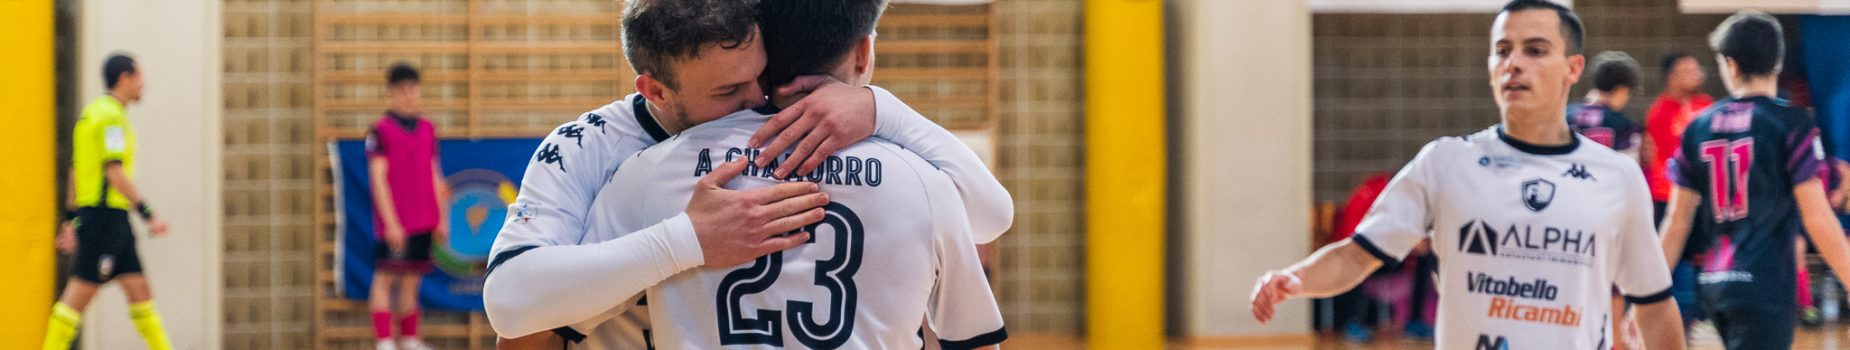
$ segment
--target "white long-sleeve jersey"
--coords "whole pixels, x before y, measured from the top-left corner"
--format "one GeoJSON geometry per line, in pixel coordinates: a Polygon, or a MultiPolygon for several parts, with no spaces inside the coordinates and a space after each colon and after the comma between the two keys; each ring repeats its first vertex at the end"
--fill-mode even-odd
{"type": "MultiPolygon", "coordinates": [[[[530,161],[517,199],[510,207],[511,216],[493,245],[484,295],[488,316],[499,336],[513,338],[553,329],[572,339],[573,325],[620,316],[642,291],[676,273],[701,265],[693,229],[684,213],[631,232],[599,232],[587,223],[597,191],[606,186],[649,186],[645,184],[608,183],[612,176],[628,156],[669,137],[645,108],[645,100],[637,93],[557,127],[543,142],[530,161]],[[670,243],[693,244],[694,255],[672,256],[670,243]]],[[[973,242],[991,242],[1009,227],[1013,218],[1012,198],[975,154],[950,133],[916,112],[885,90],[872,86],[878,111],[875,136],[905,147],[948,174],[967,208],[973,242]]],[[[642,317],[633,315],[628,318],[640,323],[642,317]]]]}
{"type": "MultiPolygon", "coordinates": [[[[806,176],[776,178],[766,169],[751,167],[726,187],[738,189],[763,188],[782,182],[817,182],[831,198],[823,221],[802,229],[812,233],[809,243],[737,266],[701,267],[676,274],[646,291],[650,336],[645,339],[656,349],[779,348],[922,349],[920,330],[928,321],[942,349],[963,349],[997,344],[1006,338],[1002,320],[970,238],[966,212],[949,177],[919,157],[884,140],[870,139],[843,149],[825,159],[824,166],[806,176]]],[[[692,128],[629,159],[613,178],[613,183],[643,183],[649,186],[606,186],[595,201],[591,227],[598,232],[630,232],[677,215],[690,199],[698,178],[729,160],[777,157],[746,146],[747,138],[770,117],[764,113],[744,111],[692,128]]],[[[621,339],[623,334],[642,333],[627,328],[631,320],[620,320],[588,330],[594,339],[621,339]]],[[[689,237],[671,237],[661,247],[669,249],[669,257],[699,256],[698,245],[689,237]]]]}

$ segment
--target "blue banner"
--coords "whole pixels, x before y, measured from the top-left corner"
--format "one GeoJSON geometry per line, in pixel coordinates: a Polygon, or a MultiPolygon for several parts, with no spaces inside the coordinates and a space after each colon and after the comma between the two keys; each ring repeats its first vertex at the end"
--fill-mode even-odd
{"type": "Polygon", "coordinates": [[[1846,45],[1843,38],[1850,37],[1850,16],[1830,16],[1809,15],[1800,17],[1799,25],[1803,47],[1799,50],[1802,54],[1808,83],[1818,123],[1823,130],[1827,145],[1836,156],[1850,158],[1850,64],[1850,45],[1846,45]]]}
{"type": "MultiPolygon", "coordinates": [[[[423,278],[419,293],[421,305],[427,308],[464,311],[480,311],[484,309],[481,293],[489,250],[506,217],[508,205],[515,197],[529,157],[542,139],[440,140],[440,160],[452,193],[447,207],[451,230],[449,242],[434,242],[431,259],[437,268],[423,278]]],[[[367,299],[373,273],[375,239],[370,181],[363,141],[348,140],[329,143],[338,211],[336,267],[340,289],[346,298],[359,300],[367,299]]]]}

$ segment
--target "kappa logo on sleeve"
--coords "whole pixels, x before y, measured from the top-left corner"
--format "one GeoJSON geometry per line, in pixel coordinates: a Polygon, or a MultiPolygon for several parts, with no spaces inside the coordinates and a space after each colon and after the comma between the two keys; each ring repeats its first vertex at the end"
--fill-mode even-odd
{"type": "Polygon", "coordinates": [[[568,124],[557,129],[556,134],[563,137],[574,139],[576,145],[582,148],[583,133],[584,128],[575,124],[568,124]]]}
{"type": "Polygon", "coordinates": [[[604,127],[607,122],[603,116],[593,113],[587,113],[582,120],[587,125],[597,127],[600,134],[604,134],[604,127]]]}
{"type": "Polygon", "coordinates": [[[560,152],[560,146],[548,143],[541,146],[535,156],[535,161],[545,164],[555,164],[560,171],[566,171],[564,159],[560,152]]]}

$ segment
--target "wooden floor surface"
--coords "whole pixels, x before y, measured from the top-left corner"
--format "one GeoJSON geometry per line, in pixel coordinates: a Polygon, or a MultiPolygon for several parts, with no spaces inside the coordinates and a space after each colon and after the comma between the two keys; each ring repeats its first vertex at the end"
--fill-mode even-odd
{"type": "MultiPolygon", "coordinates": [[[[1268,344],[1264,341],[1256,341],[1251,344],[1231,344],[1223,341],[1207,345],[1172,342],[1165,348],[1177,350],[1351,350],[1431,350],[1435,346],[1429,341],[1404,339],[1382,340],[1367,344],[1349,342],[1333,337],[1322,337],[1311,343],[1295,342],[1288,344],[1268,344]]],[[[1793,350],[1850,350],[1850,322],[1811,328],[1801,327],[1795,338],[1793,350]]],[[[1003,344],[1003,348],[1030,349],[1083,349],[1083,340],[1072,337],[1032,335],[1012,338],[1003,344]]],[[[1690,349],[1723,349],[1719,337],[1707,323],[1701,323],[1691,334],[1690,349]]]]}

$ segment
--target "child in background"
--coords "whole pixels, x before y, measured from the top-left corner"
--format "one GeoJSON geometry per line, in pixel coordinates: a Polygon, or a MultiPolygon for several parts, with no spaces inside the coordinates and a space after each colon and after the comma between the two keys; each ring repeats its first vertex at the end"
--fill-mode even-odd
{"type": "Polygon", "coordinates": [[[1566,113],[1568,126],[1576,132],[1612,149],[1635,159],[1639,158],[1644,128],[1622,113],[1628,103],[1632,92],[1639,84],[1639,68],[1635,60],[1625,53],[1616,51],[1605,51],[1594,57],[1587,67],[1588,77],[1594,84],[1582,103],[1568,104],[1566,113]]]}
{"type": "Polygon", "coordinates": [[[388,72],[389,95],[393,104],[367,134],[366,148],[375,214],[375,270],[369,298],[378,350],[415,350],[428,348],[417,334],[419,320],[418,291],[421,279],[432,270],[431,254],[434,247],[448,240],[447,214],[442,209],[448,191],[438,159],[439,152],[434,125],[422,117],[419,108],[421,90],[418,72],[409,65],[401,63],[392,67],[388,72]],[[399,335],[395,342],[391,331],[394,310],[398,315],[399,335]]]}

